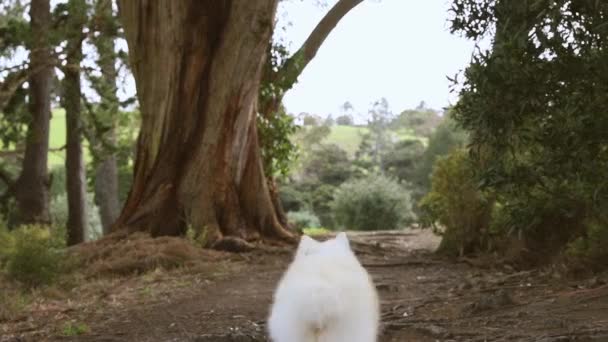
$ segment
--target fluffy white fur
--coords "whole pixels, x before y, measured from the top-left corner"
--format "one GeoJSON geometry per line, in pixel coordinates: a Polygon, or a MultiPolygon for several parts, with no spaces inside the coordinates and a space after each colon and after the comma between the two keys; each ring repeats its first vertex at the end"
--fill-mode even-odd
{"type": "Polygon", "coordinates": [[[273,342],[373,342],[377,340],[379,317],[379,304],[377,294],[371,278],[361,265],[352,251],[346,233],[339,233],[336,238],[323,242],[316,241],[307,236],[301,238],[295,257],[279,284],[274,296],[274,302],[268,322],[268,329],[273,342]]]}

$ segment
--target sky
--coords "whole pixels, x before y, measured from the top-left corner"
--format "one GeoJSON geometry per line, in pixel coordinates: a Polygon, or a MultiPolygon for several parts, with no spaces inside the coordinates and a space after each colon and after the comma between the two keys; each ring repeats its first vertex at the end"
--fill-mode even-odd
{"type": "MultiPolygon", "coordinates": [[[[305,112],[325,116],[329,114],[339,115],[341,105],[346,101],[351,102],[358,113],[363,117],[373,102],[384,96],[388,101],[393,113],[415,107],[423,100],[428,107],[439,110],[456,101],[457,97],[449,92],[450,83],[445,76],[452,76],[466,67],[474,50],[474,43],[449,32],[448,14],[449,0],[366,0],[346,15],[328,37],[316,56],[302,73],[296,86],[285,95],[284,103],[288,111],[295,114],[305,112]]],[[[314,0],[291,0],[282,4],[279,13],[280,23],[292,22],[284,38],[291,43],[291,51],[297,50],[329,8],[319,7],[314,0]]]]}

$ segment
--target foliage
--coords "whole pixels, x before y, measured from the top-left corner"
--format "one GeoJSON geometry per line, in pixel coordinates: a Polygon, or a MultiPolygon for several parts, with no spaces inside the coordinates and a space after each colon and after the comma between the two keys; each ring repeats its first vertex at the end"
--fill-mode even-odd
{"type": "Polygon", "coordinates": [[[317,126],[321,125],[321,118],[315,115],[307,114],[303,114],[302,117],[302,121],[304,126],[317,126]]]}
{"type": "Polygon", "coordinates": [[[332,185],[338,185],[350,178],[354,171],[346,151],[334,144],[324,144],[310,152],[311,154],[308,159],[304,161],[305,164],[303,168],[304,174],[315,179],[320,183],[332,185]]]}
{"type": "Polygon", "coordinates": [[[292,142],[290,138],[298,129],[294,122],[294,118],[286,113],[282,105],[279,111],[268,116],[257,115],[257,124],[259,132],[259,139],[264,170],[267,176],[287,175],[290,169],[290,167],[298,156],[297,146],[292,142]]]}
{"type": "Polygon", "coordinates": [[[66,192],[66,172],[64,166],[56,166],[51,168],[49,172],[51,180],[50,193],[51,198],[58,196],[64,195],[66,192]]]}
{"type": "Polygon", "coordinates": [[[14,251],[15,242],[15,238],[13,234],[7,229],[5,223],[0,226],[0,270],[6,264],[10,256],[14,251]]]}
{"type": "Polygon", "coordinates": [[[477,161],[479,183],[486,189],[493,189],[504,206],[502,210],[510,229],[525,237],[528,249],[545,254],[575,240],[574,246],[581,246],[598,224],[582,223],[596,221],[608,198],[608,188],[603,170],[608,166],[608,87],[605,80],[608,76],[608,3],[601,1],[542,0],[535,1],[453,0],[452,5],[452,31],[478,41],[493,35],[491,51],[478,50],[461,81],[454,79],[460,88],[460,99],[453,110],[455,120],[470,132],[472,158],[477,161]]]}
{"type": "Polygon", "coordinates": [[[293,184],[281,184],[279,187],[279,198],[281,202],[283,208],[286,212],[295,211],[299,211],[307,209],[309,206],[309,196],[305,193],[296,188],[293,184]]]}
{"type": "Polygon", "coordinates": [[[434,110],[426,108],[405,110],[392,120],[390,124],[392,128],[396,130],[401,129],[407,129],[412,131],[416,136],[429,136],[433,133],[437,126],[441,122],[441,118],[438,113],[434,110]]]}
{"type": "Polygon", "coordinates": [[[385,155],[385,166],[387,175],[388,175],[402,181],[414,182],[416,178],[422,156],[425,152],[425,146],[418,140],[410,140],[409,139],[399,141],[390,148],[385,155]]]}
{"type": "Polygon", "coordinates": [[[452,150],[456,148],[463,148],[467,142],[467,134],[462,128],[458,127],[456,122],[452,119],[452,115],[449,111],[443,118],[441,122],[433,133],[429,139],[428,145],[420,159],[420,161],[417,166],[417,174],[415,178],[415,183],[425,192],[429,190],[430,186],[430,175],[432,174],[433,166],[438,157],[446,155],[452,150]]]}
{"type": "Polygon", "coordinates": [[[585,231],[584,235],[579,237],[567,245],[566,255],[574,262],[578,263],[596,270],[601,270],[608,261],[608,251],[606,247],[608,244],[608,221],[605,219],[588,220],[585,224],[585,231]]]}
{"type": "Polygon", "coordinates": [[[474,174],[474,167],[465,150],[455,150],[451,153],[437,160],[432,176],[432,190],[421,200],[420,205],[423,216],[423,220],[432,225],[436,231],[442,234],[443,238],[438,251],[450,255],[461,255],[479,250],[483,245],[488,233],[494,200],[491,195],[478,189],[474,174]]]}
{"type": "Polygon", "coordinates": [[[393,140],[392,134],[389,130],[389,124],[392,119],[392,114],[390,111],[388,102],[384,97],[374,103],[369,112],[370,119],[368,119],[368,132],[362,136],[362,141],[356,154],[357,164],[366,169],[384,171],[384,155],[391,144],[393,140]]]}
{"type": "Polygon", "coordinates": [[[63,243],[53,238],[48,227],[36,226],[21,226],[10,232],[12,245],[6,257],[6,271],[9,278],[16,280],[28,287],[36,287],[50,284],[55,281],[64,269],[65,261],[65,256],[63,252],[63,243]]]}
{"type": "Polygon", "coordinates": [[[307,228],[317,228],[321,227],[320,221],[317,216],[312,213],[308,211],[299,211],[293,212],[293,211],[287,213],[288,220],[293,224],[296,228],[301,230],[307,228]]]}
{"type": "Polygon", "coordinates": [[[331,204],[334,199],[335,192],[336,190],[336,186],[329,184],[320,184],[313,189],[311,195],[311,206],[315,214],[318,216],[322,226],[329,228],[335,228],[335,222],[332,209],[331,204]]]}
{"type": "Polygon", "coordinates": [[[352,116],[347,114],[346,114],[338,116],[335,120],[336,125],[350,126],[354,125],[354,120],[352,116]]]}
{"type": "Polygon", "coordinates": [[[304,151],[309,151],[322,144],[325,139],[329,136],[332,131],[331,127],[324,125],[319,126],[305,127],[298,133],[297,139],[299,143],[304,151]]]}
{"type": "Polygon", "coordinates": [[[341,228],[356,230],[387,230],[403,228],[403,226],[413,220],[410,195],[397,181],[381,175],[374,174],[363,178],[349,181],[338,187],[332,206],[337,225],[341,228]]]}
{"type": "Polygon", "coordinates": [[[258,96],[260,112],[256,115],[259,142],[264,170],[267,178],[271,178],[280,175],[286,175],[298,154],[297,146],[289,139],[298,129],[293,117],[287,113],[281,102],[285,93],[291,86],[287,80],[276,80],[276,73],[281,69],[288,58],[289,52],[286,45],[280,41],[273,41],[269,48],[267,61],[264,67],[264,75],[258,96]]]}

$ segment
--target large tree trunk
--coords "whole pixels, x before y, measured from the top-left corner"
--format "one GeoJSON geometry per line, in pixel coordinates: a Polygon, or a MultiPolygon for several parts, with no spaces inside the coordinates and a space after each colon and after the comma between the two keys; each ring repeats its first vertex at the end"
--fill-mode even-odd
{"type": "MultiPolygon", "coordinates": [[[[115,67],[116,57],[114,50],[115,27],[111,0],[99,0],[96,4],[96,15],[99,19],[100,35],[93,40],[99,54],[99,63],[101,70],[106,90],[102,100],[106,111],[109,128],[102,138],[108,144],[116,147],[116,118],[119,110],[116,86],[117,72],[115,67]]],[[[93,142],[97,145],[95,148],[101,156],[95,171],[95,201],[98,206],[104,235],[110,233],[112,224],[116,221],[120,213],[120,209],[118,185],[118,171],[116,153],[111,149],[106,148],[102,142],[93,142]]]]}
{"type": "Polygon", "coordinates": [[[203,234],[210,246],[226,235],[250,240],[262,238],[293,241],[293,236],[278,223],[263,172],[258,144],[255,115],[261,68],[269,41],[278,0],[219,1],[215,0],[123,0],[119,3],[141,106],[142,118],[132,189],[114,229],[124,228],[134,231],[147,231],[154,235],[183,235],[188,226],[203,234]]]}
{"type": "Polygon", "coordinates": [[[67,239],[67,245],[73,245],[84,242],[87,227],[86,188],[86,175],[83,156],[82,143],[81,96],[80,65],[82,58],[82,40],[81,35],[83,24],[84,15],[81,11],[85,8],[84,0],[70,0],[70,13],[72,24],[69,40],[67,46],[67,64],[63,70],[65,74],[64,83],[64,104],[66,112],[66,185],[68,204],[67,239]]]}
{"type": "Polygon", "coordinates": [[[17,220],[19,224],[35,223],[50,224],[49,207],[49,179],[47,166],[49,141],[50,99],[52,72],[51,54],[48,35],[51,21],[49,0],[32,0],[30,7],[31,26],[33,39],[30,56],[30,67],[31,73],[29,83],[30,95],[31,121],[28,127],[28,133],[21,173],[17,181],[15,192],[17,204],[17,220]]]}

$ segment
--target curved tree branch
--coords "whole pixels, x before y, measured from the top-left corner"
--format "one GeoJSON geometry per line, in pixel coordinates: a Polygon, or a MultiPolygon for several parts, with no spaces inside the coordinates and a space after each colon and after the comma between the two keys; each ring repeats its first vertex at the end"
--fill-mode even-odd
{"type": "Polygon", "coordinates": [[[291,88],[295,83],[298,77],[308,64],[314,57],[325,40],[343,17],[364,0],[339,0],[328,12],[317,25],[303,44],[295,53],[293,56],[288,59],[280,70],[275,74],[275,78],[285,91],[291,88]]]}

